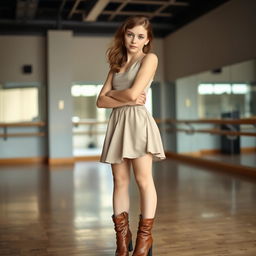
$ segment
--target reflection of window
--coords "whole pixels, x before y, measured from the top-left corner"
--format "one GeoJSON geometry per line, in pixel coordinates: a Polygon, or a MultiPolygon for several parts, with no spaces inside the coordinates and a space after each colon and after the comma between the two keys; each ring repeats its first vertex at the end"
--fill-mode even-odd
{"type": "Polygon", "coordinates": [[[223,112],[239,111],[240,117],[249,117],[251,114],[251,90],[250,84],[236,83],[202,83],[198,85],[199,105],[198,103],[199,111],[199,118],[219,118],[223,112]]]}
{"type": "Polygon", "coordinates": [[[16,122],[33,121],[38,119],[39,112],[38,101],[38,88],[32,87],[28,88],[8,88],[0,89],[0,122],[16,122]]]}
{"type": "MultiPolygon", "coordinates": [[[[100,155],[103,144],[106,130],[107,126],[107,123],[102,122],[108,120],[112,110],[111,108],[97,108],[96,103],[97,97],[100,92],[103,85],[81,84],[74,84],[71,88],[71,92],[73,103],[73,109],[72,122],[87,122],[85,123],[81,123],[73,128],[74,135],[73,138],[73,151],[75,156],[86,155],[100,155]],[[101,122],[100,124],[94,124],[97,122],[101,122]]],[[[151,88],[150,88],[147,95],[147,100],[145,105],[149,112],[152,113],[152,97],[151,88]]]]}
{"type": "Polygon", "coordinates": [[[73,121],[79,121],[92,120],[102,121],[107,119],[111,110],[99,109],[96,108],[96,102],[97,96],[100,91],[102,87],[102,85],[87,85],[81,84],[83,85],[74,84],[71,89],[71,93],[73,97],[73,121]]]}
{"type": "Polygon", "coordinates": [[[198,93],[202,95],[207,94],[225,94],[223,93],[230,94],[244,94],[248,93],[250,88],[248,84],[224,84],[217,83],[213,84],[199,84],[198,89],[198,93]]]}
{"type": "Polygon", "coordinates": [[[232,87],[232,93],[235,94],[244,94],[248,93],[250,88],[249,87],[247,84],[233,84],[232,87]]]}
{"type": "MultiPolygon", "coordinates": [[[[73,121],[79,121],[87,119],[95,119],[99,121],[103,121],[109,118],[109,116],[111,112],[111,108],[106,109],[102,108],[96,108],[96,101],[97,97],[100,92],[103,85],[80,84],[74,84],[71,89],[71,93],[73,97],[73,121]]],[[[146,104],[145,105],[149,112],[152,114],[152,93],[151,88],[149,88],[147,96],[146,104]]]]}
{"type": "MultiPolygon", "coordinates": [[[[110,116],[111,109],[97,108],[96,103],[97,96],[102,88],[102,85],[82,84],[74,84],[71,88],[71,92],[73,103],[73,111],[72,120],[75,122],[85,122],[94,123],[100,121],[105,121],[110,116]]],[[[97,125],[93,124],[80,124],[73,128],[74,135],[73,138],[73,150],[75,156],[86,155],[96,155],[100,154],[100,150],[102,146],[104,138],[104,134],[106,129],[106,124],[101,124],[97,125]]]]}

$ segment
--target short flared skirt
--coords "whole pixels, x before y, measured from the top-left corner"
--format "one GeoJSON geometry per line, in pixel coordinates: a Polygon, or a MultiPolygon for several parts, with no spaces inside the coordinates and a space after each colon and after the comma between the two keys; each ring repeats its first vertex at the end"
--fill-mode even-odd
{"type": "Polygon", "coordinates": [[[151,153],[153,157],[153,161],[157,161],[165,159],[165,155],[159,130],[157,125],[151,114],[148,111],[145,106],[139,105],[134,106],[124,106],[113,109],[110,116],[102,151],[100,162],[113,164],[123,162],[124,158],[134,159],[142,156],[148,153],[151,153]]]}

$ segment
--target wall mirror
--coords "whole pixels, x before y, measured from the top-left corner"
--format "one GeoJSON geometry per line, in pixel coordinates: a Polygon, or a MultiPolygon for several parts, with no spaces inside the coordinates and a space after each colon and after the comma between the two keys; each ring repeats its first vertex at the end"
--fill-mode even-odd
{"type": "Polygon", "coordinates": [[[198,123],[180,124],[177,126],[181,129],[187,128],[192,132],[177,132],[177,152],[183,154],[193,155],[197,157],[205,158],[217,161],[223,161],[234,164],[252,167],[256,168],[256,136],[234,136],[205,133],[193,133],[193,129],[209,130],[214,129],[231,130],[246,133],[256,133],[256,60],[253,59],[226,66],[185,77],[176,80],[176,107],[177,111],[176,119],[180,120],[221,119],[244,119],[246,118],[255,119],[255,123],[247,124],[233,125],[227,124],[221,125],[214,123],[198,123]]]}

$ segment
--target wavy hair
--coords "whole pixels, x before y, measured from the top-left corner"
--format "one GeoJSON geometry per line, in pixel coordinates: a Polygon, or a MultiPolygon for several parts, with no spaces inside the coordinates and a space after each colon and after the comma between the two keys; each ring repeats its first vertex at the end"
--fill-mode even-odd
{"type": "Polygon", "coordinates": [[[111,71],[118,72],[119,72],[122,66],[127,60],[127,54],[126,48],[124,44],[124,36],[127,29],[131,29],[136,26],[141,25],[147,30],[147,36],[149,40],[148,44],[143,47],[143,52],[146,53],[150,52],[152,47],[153,33],[151,24],[149,20],[146,16],[136,15],[138,16],[134,16],[130,17],[124,21],[122,25],[118,28],[116,32],[113,40],[109,48],[108,48],[106,52],[107,58],[111,71]]]}

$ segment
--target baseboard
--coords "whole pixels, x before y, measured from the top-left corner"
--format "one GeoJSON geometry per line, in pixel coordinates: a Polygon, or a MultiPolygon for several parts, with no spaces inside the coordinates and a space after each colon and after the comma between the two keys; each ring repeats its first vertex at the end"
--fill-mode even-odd
{"type": "Polygon", "coordinates": [[[7,165],[14,164],[12,165],[21,164],[34,164],[43,163],[47,163],[47,157],[27,157],[25,158],[6,158],[0,159],[0,164],[3,165],[7,165]]]}
{"type": "Polygon", "coordinates": [[[19,158],[8,158],[0,159],[0,165],[6,165],[25,164],[38,164],[47,163],[50,165],[73,165],[75,162],[80,161],[98,161],[100,160],[100,156],[76,156],[78,157],[64,158],[55,158],[39,157],[19,158]]]}
{"type": "Polygon", "coordinates": [[[193,157],[200,157],[201,156],[201,152],[186,152],[184,153],[180,153],[181,155],[193,157]]]}
{"type": "Polygon", "coordinates": [[[200,157],[208,155],[216,155],[221,153],[221,151],[217,149],[203,149],[205,150],[201,150],[196,152],[188,152],[178,153],[185,156],[196,157],[200,157]]]}
{"type": "Polygon", "coordinates": [[[74,158],[76,162],[79,161],[98,161],[100,160],[100,156],[98,155],[94,155],[96,156],[75,156],[74,158]]]}
{"type": "Polygon", "coordinates": [[[251,177],[256,178],[256,168],[239,165],[236,165],[229,163],[218,161],[203,158],[190,156],[182,154],[180,154],[172,152],[166,152],[166,157],[169,158],[179,160],[185,163],[193,164],[209,168],[216,171],[228,172],[251,177]]]}
{"type": "Polygon", "coordinates": [[[71,158],[48,158],[48,164],[51,165],[70,165],[74,164],[75,160],[75,158],[73,157],[69,157],[71,158]]]}
{"type": "Polygon", "coordinates": [[[245,148],[241,148],[241,153],[256,153],[256,147],[247,147],[245,148]]]}
{"type": "Polygon", "coordinates": [[[216,155],[221,153],[221,150],[217,149],[203,149],[205,150],[200,150],[200,156],[211,155],[216,155]]]}

